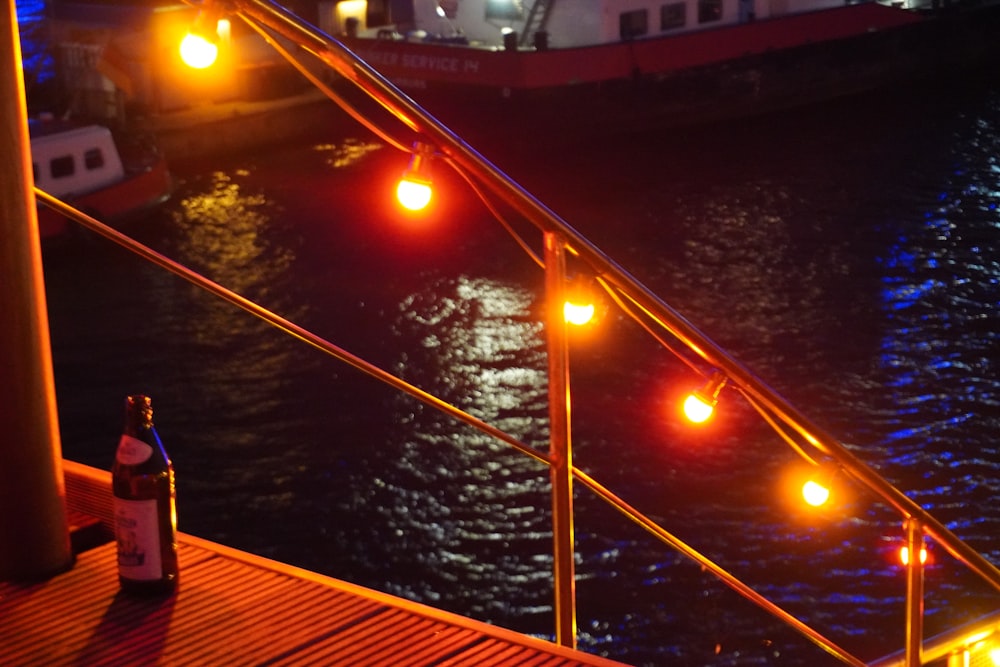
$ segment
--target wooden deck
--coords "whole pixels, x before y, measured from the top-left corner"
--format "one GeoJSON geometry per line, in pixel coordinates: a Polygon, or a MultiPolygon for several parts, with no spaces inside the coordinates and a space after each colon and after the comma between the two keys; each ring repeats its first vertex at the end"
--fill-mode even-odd
{"type": "Polygon", "coordinates": [[[118,592],[115,544],[110,540],[110,473],[66,461],[67,502],[77,558],[72,570],[36,584],[0,583],[0,665],[321,665],[464,665],[613,666],[617,663],[266,559],[183,534],[179,536],[180,584],[175,596],[142,600],[118,592]]]}

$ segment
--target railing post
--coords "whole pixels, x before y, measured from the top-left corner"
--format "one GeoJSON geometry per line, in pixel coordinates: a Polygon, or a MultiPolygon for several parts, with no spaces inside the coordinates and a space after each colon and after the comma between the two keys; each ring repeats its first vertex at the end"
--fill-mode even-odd
{"type": "Polygon", "coordinates": [[[37,219],[30,175],[31,162],[17,17],[14,0],[8,0],[6,21],[0,22],[0,156],[0,268],[4,274],[0,281],[0,456],[0,580],[26,580],[50,575],[70,567],[73,561],[64,502],[61,455],[37,219]]]}
{"type": "Polygon", "coordinates": [[[923,531],[920,522],[911,516],[905,523],[907,556],[906,568],[907,578],[906,601],[906,667],[920,667],[922,663],[923,617],[924,600],[923,579],[924,564],[922,559],[923,543],[923,531]]]}
{"type": "Polygon", "coordinates": [[[546,232],[544,236],[545,250],[545,270],[546,320],[548,360],[548,390],[550,425],[550,474],[552,494],[556,640],[559,645],[576,648],[575,571],[575,553],[572,486],[572,452],[570,426],[570,398],[567,332],[562,310],[565,294],[565,240],[558,234],[546,232]]]}

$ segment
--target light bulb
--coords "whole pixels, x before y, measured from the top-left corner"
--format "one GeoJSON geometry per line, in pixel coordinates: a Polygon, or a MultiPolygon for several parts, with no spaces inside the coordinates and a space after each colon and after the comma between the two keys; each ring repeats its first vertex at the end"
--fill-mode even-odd
{"type": "Polygon", "coordinates": [[[402,206],[408,210],[417,211],[424,209],[429,203],[432,197],[432,188],[428,182],[413,179],[404,176],[399,182],[397,186],[396,193],[397,199],[402,206]]]}
{"type": "Polygon", "coordinates": [[[582,326],[588,323],[593,319],[596,309],[593,303],[584,304],[567,301],[564,304],[564,319],[569,323],[578,326],[582,326]]]}
{"type": "Polygon", "coordinates": [[[699,392],[693,392],[686,397],[683,406],[684,414],[691,422],[698,423],[702,423],[708,420],[712,415],[714,411],[714,403],[706,402],[699,392]]]}
{"type": "Polygon", "coordinates": [[[694,423],[702,423],[706,421],[713,415],[719,394],[726,383],[727,379],[721,372],[715,371],[704,387],[693,391],[685,398],[683,405],[683,411],[688,420],[694,423]]]}
{"type": "Polygon", "coordinates": [[[412,211],[419,211],[427,207],[433,196],[432,180],[430,176],[430,161],[434,151],[432,147],[419,141],[414,143],[412,156],[409,165],[402,175],[396,189],[396,197],[401,206],[412,211]]]}
{"type": "Polygon", "coordinates": [[[183,39],[180,46],[180,54],[183,62],[194,69],[206,69],[216,62],[218,54],[218,46],[207,38],[191,31],[183,39]]]}
{"type": "Polygon", "coordinates": [[[831,494],[830,489],[826,486],[814,480],[809,480],[803,484],[802,491],[803,498],[808,505],[815,507],[819,507],[827,503],[831,494]]]}
{"type": "Polygon", "coordinates": [[[564,294],[563,314],[565,322],[577,326],[582,326],[590,323],[596,319],[598,314],[597,308],[598,302],[595,286],[596,279],[589,274],[578,273],[567,280],[566,288],[564,294]]]}

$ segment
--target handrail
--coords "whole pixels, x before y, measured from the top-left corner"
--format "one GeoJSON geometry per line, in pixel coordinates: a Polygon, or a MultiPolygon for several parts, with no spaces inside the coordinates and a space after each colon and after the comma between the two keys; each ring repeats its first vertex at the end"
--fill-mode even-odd
{"type": "MultiPolygon", "coordinates": [[[[169,258],[36,187],[34,191],[37,199],[46,206],[171,273],[249,313],[321,351],[445,413],[466,424],[498,439],[540,462],[552,467],[552,459],[510,435],[332,343],[214,281],[169,258]]],[[[788,625],[818,646],[840,660],[855,667],[864,667],[865,663],[751,588],[709,558],[685,543],[575,466],[570,466],[571,474],[599,497],[653,536],[705,569],[730,588],[788,625]]]]}
{"type": "Polygon", "coordinates": [[[568,248],[589,265],[600,278],[610,284],[705,362],[723,372],[733,384],[796,432],[818,451],[836,461],[845,472],[899,512],[904,521],[914,519],[949,553],[1000,592],[1000,569],[964,542],[928,512],[855,456],[834,437],[807,417],[754,374],[531,194],[525,190],[341,43],[269,0],[230,0],[231,8],[245,20],[256,21],[311,53],[358,87],[409,128],[425,136],[452,162],[476,177],[492,192],[542,231],[561,235],[566,241],[568,248]]]}

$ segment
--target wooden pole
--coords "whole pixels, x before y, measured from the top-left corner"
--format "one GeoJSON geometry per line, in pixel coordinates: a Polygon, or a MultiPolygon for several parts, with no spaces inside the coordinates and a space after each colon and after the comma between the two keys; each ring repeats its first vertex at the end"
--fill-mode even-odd
{"type": "Polygon", "coordinates": [[[34,198],[22,65],[15,0],[8,0],[6,21],[0,22],[0,177],[0,581],[39,579],[69,568],[73,562],[65,505],[58,425],[40,247],[34,198]]]}

